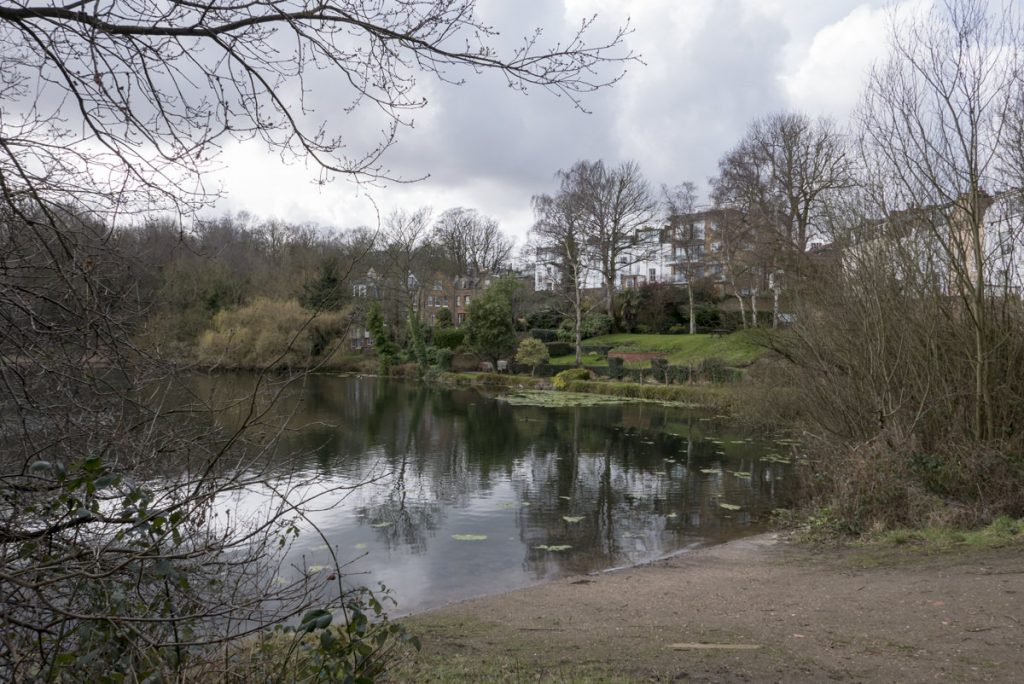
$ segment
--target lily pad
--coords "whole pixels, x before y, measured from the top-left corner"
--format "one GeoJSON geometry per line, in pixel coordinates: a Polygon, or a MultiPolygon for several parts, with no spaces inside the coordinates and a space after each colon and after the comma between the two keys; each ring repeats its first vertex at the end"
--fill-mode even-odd
{"type": "Polygon", "coordinates": [[[666,518],[677,518],[678,516],[678,514],[674,512],[673,512],[666,514],[666,518]]]}
{"type": "Polygon", "coordinates": [[[564,496],[559,496],[560,499],[563,499],[569,501],[571,500],[571,497],[562,495],[564,496]]]}
{"type": "Polygon", "coordinates": [[[376,523],[371,525],[371,527],[376,528],[385,528],[390,526],[394,523],[387,521],[383,522],[376,523]]]}
{"type": "Polygon", "coordinates": [[[585,516],[563,516],[563,520],[569,523],[577,523],[583,520],[585,516]]]}
{"type": "Polygon", "coordinates": [[[720,508],[727,510],[734,511],[741,510],[742,506],[728,503],[719,503],[720,508]]]}
{"type": "Polygon", "coordinates": [[[700,472],[704,474],[720,474],[721,472],[720,470],[716,469],[701,469],[700,472]]]}
{"type": "Polygon", "coordinates": [[[367,548],[367,544],[363,543],[359,543],[355,544],[354,548],[358,550],[363,550],[367,548]]]}
{"type": "Polygon", "coordinates": [[[570,545],[538,545],[533,548],[540,550],[545,550],[551,552],[562,552],[570,549],[573,547],[570,545]]]}
{"type": "Polygon", "coordinates": [[[499,396],[499,400],[514,405],[549,407],[580,407],[627,403],[634,403],[638,400],[634,399],[580,393],[539,390],[524,390],[517,393],[499,396]]]}
{"type": "Polygon", "coordinates": [[[746,479],[750,479],[752,476],[750,472],[736,471],[732,473],[736,478],[746,479]]]}
{"type": "Polygon", "coordinates": [[[483,541],[487,539],[487,535],[471,534],[456,534],[451,537],[457,541],[483,541]]]}

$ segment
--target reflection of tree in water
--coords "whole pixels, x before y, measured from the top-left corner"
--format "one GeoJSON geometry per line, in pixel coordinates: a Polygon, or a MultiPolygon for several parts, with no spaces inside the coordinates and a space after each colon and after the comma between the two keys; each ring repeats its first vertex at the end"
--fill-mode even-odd
{"type": "Polygon", "coordinates": [[[467,389],[454,391],[367,378],[312,378],[304,394],[289,397],[293,423],[304,426],[300,433],[285,435],[289,450],[316,452],[305,462],[326,480],[380,478],[342,505],[361,514],[361,525],[384,547],[397,552],[426,553],[433,537],[446,523],[447,511],[494,499],[493,511],[504,507],[495,497],[495,487],[511,487],[514,498],[503,524],[514,524],[525,548],[524,571],[536,577],[547,577],[554,571],[581,572],[646,558],[704,536],[720,537],[732,534],[775,506],[784,467],[759,460],[765,449],[720,436],[729,430],[685,410],[649,404],[621,404],[582,408],[547,408],[509,405],[467,389]],[[535,549],[540,545],[570,545],[574,548],[561,553],[535,549]],[[721,501],[742,505],[740,512],[722,509],[721,501]],[[579,522],[566,522],[564,516],[583,516],[579,522]],[[748,479],[726,471],[750,472],[748,479]]]}

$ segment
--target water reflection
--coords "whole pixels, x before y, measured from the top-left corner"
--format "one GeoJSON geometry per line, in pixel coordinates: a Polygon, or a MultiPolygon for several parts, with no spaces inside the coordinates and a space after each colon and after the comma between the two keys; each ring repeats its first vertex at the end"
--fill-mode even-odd
{"type": "MultiPolygon", "coordinates": [[[[343,559],[359,558],[350,569],[362,573],[355,580],[364,584],[382,581],[393,589],[401,612],[419,610],[466,597],[511,589],[560,575],[586,572],[652,559],[698,542],[712,542],[751,532],[788,495],[788,464],[764,459],[771,446],[739,436],[710,416],[677,408],[640,403],[573,408],[547,408],[513,405],[471,390],[448,390],[389,382],[371,378],[316,376],[285,391],[277,413],[288,426],[279,449],[280,457],[302,455],[280,471],[282,479],[296,471],[315,475],[319,486],[367,484],[329,497],[310,517],[343,559]]],[[[251,376],[197,377],[198,393],[242,394],[252,383],[251,376]]],[[[329,557],[322,540],[307,531],[291,551],[297,564],[324,565],[329,557]]]]}

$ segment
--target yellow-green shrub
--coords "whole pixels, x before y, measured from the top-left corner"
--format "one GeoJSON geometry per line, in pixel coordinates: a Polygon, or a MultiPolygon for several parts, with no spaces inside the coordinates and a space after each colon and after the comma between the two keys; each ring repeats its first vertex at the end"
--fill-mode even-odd
{"type": "Polygon", "coordinates": [[[555,389],[560,390],[566,390],[569,384],[574,381],[587,380],[590,378],[590,372],[582,368],[576,368],[563,371],[555,375],[552,382],[555,389]]]}
{"type": "Polygon", "coordinates": [[[320,361],[339,347],[348,328],[348,315],[343,312],[322,312],[316,315],[300,306],[296,300],[274,300],[266,298],[258,298],[251,303],[236,309],[220,311],[213,319],[211,328],[202,334],[198,348],[199,360],[205,364],[242,368],[266,368],[306,366],[320,361]]]}

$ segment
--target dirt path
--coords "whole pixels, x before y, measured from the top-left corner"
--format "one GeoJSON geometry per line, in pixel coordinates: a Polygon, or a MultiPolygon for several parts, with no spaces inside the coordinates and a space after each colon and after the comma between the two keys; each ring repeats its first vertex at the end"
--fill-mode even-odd
{"type": "Polygon", "coordinates": [[[423,640],[423,654],[395,673],[398,681],[732,681],[768,682],[877,681],[881,682],[944,681],[1024,681],[1024,545],[990,551],[930,556],[890,549],[883,552],[857,550],[817,551],[797,546],[769,534],[706,549],[647,566],[593,576],[570,578],[531,588],[454,605],[404,620],[423,640]]]}

